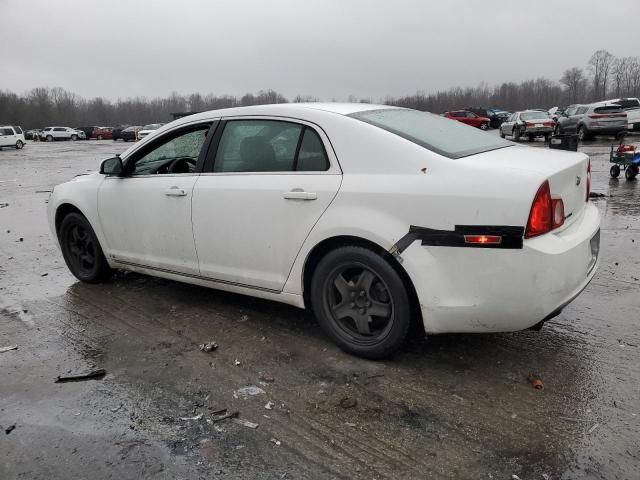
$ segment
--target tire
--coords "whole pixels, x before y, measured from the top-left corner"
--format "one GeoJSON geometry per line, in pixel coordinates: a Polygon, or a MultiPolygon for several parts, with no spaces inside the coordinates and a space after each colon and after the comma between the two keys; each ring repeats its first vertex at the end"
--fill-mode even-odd
{"type": "Polygon", "coordinates": [[[513,130],[512,135],[513,133],[513,139],[515,142],[519,142],[521,137],[521,135],[519,127],[515,127],[513,130]]]}
{"type": "Polygon", "coordinates": [[[579,126],[577,130],[578,138],[579,141],[581,142],[590,140],[591,138],[585,126],[579,126]]]}
{"type": "Polygon", "coordinates": [[[18,150],[23,148],[24,147],[24,143],[20,140],[18,140],[15,145],[15,148],[18,150]]]}
{"type": "Polygon", "coordinates": [[[71,141],[76,141],[78,140],[78,136],[75,134],[73,134],[70,138],[71,141]]]}
{"type": "Polygon", "coordinates": [[[98,135],[97,138],[97,140],[101,140],[104,138],[100,135],[98,135]]]}
{"type": "Polygon", "coordinates": [[[562,134],[562,132],[561,128],[559,124],[556,124],[555,128],[554,129],[554,135],[558,135],[562,134]]]}
{"type": "Polygon", "coordinates": [[[99,283],[108,279],[112,272],[105,258],[98,240],[90,224],[85,217],[78,213],[69,213],[63,219],[58,230],[58,237],[65,262],[72,274],[81,281],[89,283],[99,283]]]}
{"type": "Polygon", "coordinates": [[[505,137],[505,135],[501,127],[499,127],[499,136],[504,139],[505,137]]]}
{"type": "Polygon", "coordinates": [[[545,143],[548,143],[550,139],[550,134],[546,133],[548,134],[544,134],[544,139],[545,143]]]}
{"type": "Polygon", "coordinates": [[[528,135],[528,138],[529,142],[534,142],[535,140],[535,136],[533,135],[528,135]]]}
{"type": "Polygon", "coordinates": [[[481,124],[479,128],[484,131],[488,130],[489,126],[488,123],[481,123],[481,124]]]}
{"type": "Polygon", "coordinates": [[[620,167],[617,165],[613,165],[610,169],[610,175],[612,178],[616,178],[619,176],[620,172],[620,167]]]}
{"type": "Polygon", "coordinates": [[[47,135],[46,137],[46,141],[48,142],[52,142],[53,141],[53,137],[51,135],[47,135]]]}
{"type": "Polygon", "coordinates": [[[383,257],[366,248],[354,246],[344,246],[331,251],[321,259],[313,273],[311,284],[311,304],[318,322],[322,328],[333,341],[345,351],[369,359],[382,359],[390,356],[405,344],[411,324],[411,307],[407,287],[398,273],[383,257]],[[381,315],[373,315],[372,311],[377,311],[381,315]]]}
{"type": "Polygon", "coordinates": [[[635,179],[638,173],[638,167],[634,166],[628,166],[625,171],[625,176],[626,180],[631,181],[635,179]]]}

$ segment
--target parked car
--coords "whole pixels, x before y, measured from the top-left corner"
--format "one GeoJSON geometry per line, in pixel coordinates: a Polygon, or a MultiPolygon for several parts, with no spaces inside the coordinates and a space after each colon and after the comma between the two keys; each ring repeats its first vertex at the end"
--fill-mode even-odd
{"type": "Polygon", "coordinates": [[[400,348],[407,339],[412,321],[422,321],[426,333],[515,331],[536,325],[557,315],[590,282],[598,265],[600,213],[589,201],[590,161],[586,154],[523,147],[434,114],[389,106],[317,103],[252,106],[205,112],[171,122],[120,155],[103,161],[99,172],[83,175],[54,188],[47,206],[50,226],[71,272],[83,282],[99,282],[108,278],[112,269],[123,269],[311,308],[325,332],[344,350],[369,358],[384,358],[400,348]]]}
{"type": "Polygon", "coordinates": [[[547,142],[554,129],[554,124],[550,116],[546,111],[534,110],[526,110],[513,113],[499,128],[499,135],[503,138],[508,135],[512,136],[515,141],[520,141],[522,137],[528,137],[529,141],[533,141],[537,136],[543,136],[547,142]]]}
{"type": "Polygon", "coordinates": [[[558,119],[555,128],[555,132],[559,134],[564,133],[577,133],[580,141],[591,139],[598,135],[612,135],[617,137],[626,133],[628,124],[627,121],[627,114],[619,105],[612,105],[592,104],[590,105],[570,105],[558,119]]]}
{"type": "Polygon", "coordinates": [[[138,140],[138,131],[142,128],[139,126],[131,126],[122,130],[120,134],[120,138],[125,142],[138,140]]]}
{"type": "Polygon", "coordinates": [[[32,129],[24,132],[25,139],[28,140],[35,140],[38,138],[41,131],[40,129],[32,129]]]}
{"type": "Polygon", "coordinates": [[[488,130],[490,125],[490,119],[486,117],[479,116],[474,113],[463,110],[456,111],[445,112],[442,116],[458,121],[467,125],[473,126],[481,129],[482,130],[488,130]]]}
{"type": "Polygon", "coordinates": [[[157,124],[148,124],[142,127],[138,132],[138,138],[141,139],[149,135],[159,128],[165,124],[159,123],[155,123],[157,124]]]}
{"type": "Polygon", "coordinates": [[[630,131],[636,131],[640,130],[640,99],[636,98],[616,98],[618,99],[613,99],[602,102],[597,102],[598,105],[619,105],[627,113],[627,129],[630,131]]]}
{"type": "Polygon", "coordinates": [[[85,133],[81,130],[74,129],[69,127],[47,127],[41,131],[40,136],[41,139],[49,142],[57,140],[70,140],[74,141],[87,139],[85,133]]]}
{"type": "Polygon", "coordinates": [[[554,123],[557,123],[558,118],[563,115],[564,109],[564,108],[556,106],[551,108],[547,111],[551,118],[554,123]]]}
{"type": "Polygon", "coordinates": [[[17,126],[0,126],[0,149],[3,147],[12,147],[16,149],[22,149],[26,143],[24,133],[21,127],[17,126]]]}
{"type": "Polygon", "coordinates": [[[501,124],[501,123],[507,119],[494,110],[492,109],[481,107],[469,107],[464,110],[474,113],[480,117],[487,118],[489,119],[489,124],[491,128],[498,128],[501,124]]]}
{"type": "Polygon", "coordinates": [[[84,132],[85,136],[83,139],[90,139],[92,135],[94,130],[101,128],[98,126],[84,126],[82,127],[77,127],[76,130],[80,130],[80,131],[84,132]]]}
{"type": "Polygon", "coordinates": [[[99,140],[108,139],[112,139],[112,131],[111,127],[99,127],[95,129],[94,129],[92,133],[90,138],[93,139],[99,140]]]}
{"type": "Polygon", "coordinates": [[[129,125],[118,125],[120,126],[113,127],[112,130],[112,138],[115,142],[116,141],[121,138],[121,133],[124,129],[129,127],[129,125]]]}

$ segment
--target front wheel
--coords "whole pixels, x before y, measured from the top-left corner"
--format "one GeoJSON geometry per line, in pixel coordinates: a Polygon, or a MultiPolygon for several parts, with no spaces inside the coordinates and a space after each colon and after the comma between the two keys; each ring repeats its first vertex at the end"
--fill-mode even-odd
{"type": "Polygon", "coordinates": [[[24,143],[20,140],[18,140],[15,145],[15,148],[18,150],[23,148],[24,147],[24,143]]]}
{"type": "Polygon", "coordinates": [[[64,217],[58,231],[58,237],[65,262],[73,275],[81,281],[89,283],[98,283],[107,279],[111,275],[111,270],[105,258],[98,240],[90,224],[85,217],[78,213],[69,213],[64,217]]]}
{"type": "Polygon", "coordinates": [[[75,134],[73,134],[70,139],[72,140],[70,141],[76,141],[78,140],[78,136],[75,134]]]}
{"type": "Polygon", "coordinates": [[[46,137],[46,141],[48,142],[52,142],[53,141],[53,137],[51,135],[47,135],[46,137]]]}
{"type": "Polygon", "coordinates": [[[502,129],[502,127],[500,127],[499,130],[499,134],[501,138],[505,138],[505,135],[502,129]]]}
{"type": "Polygon", "coordinates": [[[513,138],[515,142],[519,142],[520,141],[521,133],[519,127],[515,127],[513,131],[513,138]]]}
{"type": "Polygon", "coordinates": [[[482,130],[486,130],[484,131],[488,130],[489,126],[488,123],[481,123],[480,128],[482,130]]]}
{"type": "Polygon", "coordinates": [[[584,126],[580,126],[577,131],[578,136],[578,140],[581,142],[590,140],[590,136],[588,132],[584,126]]]}
{"type": "Polygon", "coordinates": [[[610,175],[612,178],[616,178],[619,176],[620,172],[620,167],[617,165],[613,165],[610,169],[610,175]]]}
{"type": "Polygon", "coordinates": [[[411,322],[410,300],[406,285],[398,273],[389,262],[379,255],[368,249],[354,246],[345,246],[333,250],[320,260],[313,274],[311,285],[311,304],[319,324],[328,335],[344,350],[359,356],[371,359],[381,359],[391,355],[403,346],[407,338],[411,322]]]}

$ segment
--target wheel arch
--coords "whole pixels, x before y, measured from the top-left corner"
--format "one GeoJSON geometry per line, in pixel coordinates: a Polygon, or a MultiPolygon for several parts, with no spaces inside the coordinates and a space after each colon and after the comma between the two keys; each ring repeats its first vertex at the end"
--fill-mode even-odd
{"type": "Polygon", "coordinates": [[[323,257],[328,253],[340,247],[347,246],[357,246],[368,249],[381,256],[394,268],[399,275],[407,289],[411,304],[412,321],[417,325],[423,326],[422,314],[416,290],[411,279],[406,271],[394,256],[374,241],[353,235],[336,235],[322,240],[309,251],[304,263],[302,273],[302,291],[304,303],[309,309],[311,305],[310,298],[310,291],[311,281],[315,268],[323,257]]]}
{"type": "Polygon", "coordinates": [[[66,215],[70,213],[77,213],[81,215],[91,223],[87,217],[79,208],[74,205],[70,203],[62,203],[56,208],[55,215],[55,230],[57,236],[61,224],[66,215]]]}

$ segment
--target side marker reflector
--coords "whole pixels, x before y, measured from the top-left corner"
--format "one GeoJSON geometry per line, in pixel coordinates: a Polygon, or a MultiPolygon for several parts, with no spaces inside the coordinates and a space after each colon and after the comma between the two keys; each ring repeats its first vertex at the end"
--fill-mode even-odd
{"type": "Polygon", "coordinates": [[[479,244],[496,245],[501,244],[502,240],[502,236],[490,235],[464,235],[465,243],[472,244],[479,244]]]}

